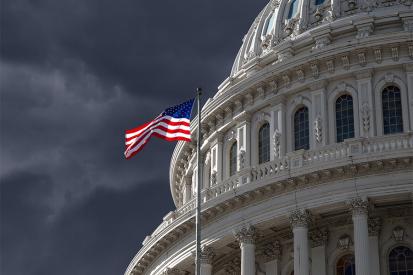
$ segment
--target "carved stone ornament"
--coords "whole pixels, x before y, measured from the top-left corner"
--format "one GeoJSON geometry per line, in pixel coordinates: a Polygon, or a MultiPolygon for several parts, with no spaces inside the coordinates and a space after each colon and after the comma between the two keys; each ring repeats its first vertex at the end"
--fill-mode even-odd
{"type": "Polygon", "coordinates": [[[243,227],[238,231],[234,232],[234,236],[240,244],[253,244],[255,243],[255,239],[257,234],[256,229],[255,227],[251,225],[248,225],[243,227]]]}
{"type": "Polygon", "coordinates": [[[311,216],[310,212],[306,209],[296,209],[291,212],[289,217],[290,223],[293,228],[298,227],[308,227],[311,221],[311,216]]]}
{"type": "Polygon", "coordinates": [[[228,141],[232,141],[236,139],[236,134],[234,130],[232,130],[228,132],[226,136],[226,140],[228,141]]]}
{"type": "Polygon", "coordinates": [[[318,115],[315,120],[314,123],[314,136],[317,143],[321,143],[323,138],[322,127],[322,119],[320,115],[318,115]]]}
{"type": "Polygon", "coordinates": [[[312,231],[309,233],[309,237],[312,243],[312,247],[316,247],[324,245],[326,245],[328,240],[328,230],[325,228],[319,229],[321,228],[316,228],[316,229],[312,231]]]}
{"type": "Polygon", "coordinates": [[[349,57],[346,55],[341,57],[342,64],[345,70],[348,70],[350,68],[349,57]]]}
{"type": "Polygon", "coordinates": [[[323,16],[321,10],[318,8],[317,8],[314,14],[314,17],[317,22],[322,20],[323,16]]]}
{"type": "Polygon", "coordinates": [[[315,44],[312,48],[313,50],[317,50],[322,49],[329,45],[331,42],[331,38],[328,34],[328,36],[324,35],[325,36],[316,37],[315,40],[315,44]]]}
{"type": "Polygon", "coordinates": [[[378,236],[381,230],[381,219],[378,217],[374,217],[376,218],[369,218],[368,221],[368,227],[369,235],[372,236],[378,236]]]}
{"type": "Polygon", "coordinates": [[[366,102],[365,102],[362,104],[361,113],[363,125],[363,130],[367,133],[369,132],[370,128],[370,111],[369,104],[366,102]]]}
{"type": "Polygon", "coordinates": [[[240,267],[241,265],[239,257],[237,257],[235,258],[226,264],[225,263],[224,270],[225,274],[232,275],[236,275],[240,274],[240,267]]]}
{"type": "Polygon", "coordinates": [[[367,201],[360,198],[361,197],[357,197],[352,199],[346,203],[349,205],[353,215],[367,215],[368,209],[368,203],[367,201]]]}
{"type": "Polygon", "coordinates": [[[267,34],[261,38],[262,40],[261,44],[262,48],[267,49],[269,49],[271,44],[272,38],[273,37],[272,34],[267,34]]]}
{"type": "Polygon", "coordinates": [[[388,73],[386,73],[384,78],[385,80],[385,82],[390,83],[394,82],[394,74],[390,72],[388,73]]]}
{"type": "Polygon", "coordinates": [[[374,48],[374,53],[376,62],[379,64],[382,62],[382,52],[380,48],[376,48],[375,50],[374,48]]]}
{"type": "Polygon", "coordinates": [[[287,36],[291,35],[293,33],[295,26],[297,22],[297,19],[293,18],[289,19],[288,18],[285,22],[285,26],[284,31],[287,36]]]}
{"type": "Polygon", "coordinates": [[[275,95],[278,91],[278,83],[276,81],[272,81],[270,83],[269,81],[269,85],[272,93],[273,92],[275,95]]]}
{"type": "Polygon", "coordinates": [[[281,132],[277,129],[275,129],[273,136],[274,154],[274,155],[276,159],[281,157],[281,132]]]}
{"type": "Polygon", "coordinates": [[[243,169],[245,167],[246,153],[244,149],[241,149],[239,155],[238,154],[239,159],[240,169],[243,169]]]}
{"type": "Polygon", "coordinates": [[[280,4],[280,0],[272,0],[271,2],[271,6],[274,8],[278,8],[280,4]]]}
{"type": "Polygon", "coordinates": [[[404,239],[404,235],[405,233],[404,228],[400,227],[402,226],[398,226],[394,228],[392,233],[393,233],[392,235],[395,241],[403,241],[404,239]]]}
{"type": "Polygon", "coordinates": [[[337,246],[340,249],[345,250],[349,249],[350,245],[352,245],[352,241],[349,235],[343,235],[338,239],[337,246]]]}
{"type": "Polygon", "coordinates": [[[265,261],[269,261],[277,259],[280,259],[281,257],[282,250],[281,245],[279,241],[275,241],[272,243],[270,243],[265,246],[262,252],[263,255],[265,259],[265,261]]]}
{"type": "Polygon", "coordinates": [[[313,78],[317,79],[319,76],[319,71],[318,64],[316,63],[311,63],[310,66],[312,73],[313,78]]]}
{"type": "Polygon", "coordinates": [[[287,87],[289,87],[291,83],[291,82],[290,78],[288,74],[284,74],[282,77],[283,81],[284,81],[284,85],[287,87]]]}
{"type": "Polygon", "coordinates": [[[356,0],[348,0],[348,6],[349,10],[352,10],[356,8],[357,7],[357,3],[356,0]]]}
{"type": "Polygon", "coordinates": [[[334,61],[335,60],[331,59],[326,61],[327,69],[329,73],[334,73],[335,70],[334,65],[334,61]]]}
{"type": "Polygon", "coordinates": [[[392,57],[393,61],[398,61],[399,59],[399,50],[397,46],[395,46],[391,48],[392,57]]]}
{"type": "Polygon", "coordinates": [[[189,274],[188,272],[180,270],[181,269],[173,268],[166,268],[162,273],[162,275],[184,275],[189,274]]]}
{"type": "Polygon", "coordinates": [[[213,260],[214,259],[216,255],[212,247],[208,246],[203,246],[201,249],[200,255],[200,259],[202,264],[212,264],[213,260]]]}
{"type": "Polygon", "coordinates": [[[210,182],[211,180],[211,185],[215,185],[217,182],[217,172],[215,171],[213,171],[211,175],[210,182]]]}
{"type": "Polygon", "coordinates": [[[358,55],[359,65],[361,66],[365,66],[367,63],[366,57],[366,53],[364,52],[359,52],[358,55]]]}

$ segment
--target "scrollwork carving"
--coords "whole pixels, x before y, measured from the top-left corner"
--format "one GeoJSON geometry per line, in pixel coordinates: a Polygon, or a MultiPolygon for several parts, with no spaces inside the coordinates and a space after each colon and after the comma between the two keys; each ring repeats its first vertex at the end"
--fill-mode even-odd
{"type": "Polygon", "coordinates": [[[277,129],[276,128],[273,135],[273,139],[274,153],[275,158],[280,158],[281,156],[281,132],[277,129]]]}
{"type": "Polygon", "coordinates": [[[318,115],[315,120],[314,123],[314,136],[317,143],[321,143],[323,139],[322,119],[320,115],[318,115]]]}

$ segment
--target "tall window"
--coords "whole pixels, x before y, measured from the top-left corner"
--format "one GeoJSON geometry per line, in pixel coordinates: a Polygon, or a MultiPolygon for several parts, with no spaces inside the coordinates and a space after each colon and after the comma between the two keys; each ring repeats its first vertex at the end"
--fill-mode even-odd
{"type": "Polygon", "coordinates": [[[296,112],[294,116],[294,142],[295,140],[294,146],[295,150],[305,149],[308,150],[309,148],[309,118],[308,109],[307,107],[303,107],[296,111],[296,112]]]}
{"type": "Polygon", "coordinates": [[[354,137],[354,126],[353,103],[353,98],[349,95],[342,95],[337,99],[336,104],[336,124],[337,142],[341,142],[345,139],[354,137]]]}
{"type": "Polygon", "coordinates": [[[401,96],[400,89],[395,86],[389,86],[382,90],[382,100],[383,120],[383,124],[384,134],[390,134],[403,132],[402,108],[401,103],[401,96]]]}
{"type": "Polygon", "coordinates": [[[339,259],[336,265],[336,275],[355,275],[355,260],[354,255],[350,254],[344,256],[339,259]]]}
{"type": "Polygon", "coordinates": [[[258,137],[258,146],[259,160],[259,164],[267,162],[270,160],[270,128],[269,123],[264,123],[259,130],[258,137]]]}
{"type": "Polygon", "coordinates": [[[390,275],[412,275],[413,273],[413,254],[412,250],[407,247],[403,246],[400,246],[395,248],[390,252],[389,257],[389,267],[390,275]]]}
{"type": "Polygon", "coordinates": [[[264,35],[265,35],[269,34],[272,30],[273,28],[276,15],[276,12],[274,11],[269,18],[266,22],[264,35]]]}
{"type": "Polygon", "coordinates": [[[298,11],[298,7],[299,1],[297,0],[292,0],[290,4],[290,6],[288,14],[288,19],[290,19],[295,16],[298,11]]]}
{"type": "Polygon", "coordinates": [[[237,142],[234,142],[231,147],[230,149],[229,158],[229,172],[230,176],[232,176],[236,173],[237,167],[237,142]]]}

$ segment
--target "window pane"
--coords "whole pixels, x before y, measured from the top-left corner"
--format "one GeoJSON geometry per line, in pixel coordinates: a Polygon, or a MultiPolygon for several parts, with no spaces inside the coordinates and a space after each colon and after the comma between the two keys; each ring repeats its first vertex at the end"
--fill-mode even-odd
{"type": "Polygon", "coordinates": [[[269,123],[265,123],[260,129],[258,134],[259,136],[258,144],[259,160],[259,164],[267,162],[270,160],[270,128],[269,123]]]}
{"type": "Polygon", "coordinates": [[[295,144],[294,146],[295,150],[305,149],[308,150],[309,148],[309,127],[308,108],[306,107],[302,107],[301,109],[297,110],[294,116],[294,138],[295,144]]]}
{"type": "Polygon", "coordinates": [[[413,271],[410,264],[413,260],[413,253],[411,249],[407,247],[403,246],[400,246],[395,248],[390,252],[389,257],[389,270],[391,273],[391,275],[395,274],[396,275],[410,275],[413,271]]]}
{"type": "Polygon", "coordinates": [[[320,5],[320,4],[324,3],[325,0],[315,0],[315,5],[320,5]]]}
{"type": "Polygon", "coordinates": [[[230,150],[229,164],[230,176],[232,176],[236,173],[237,167],[237,142],[234,142],[231,147],[230,150]]]}
{"type": "Polygon", "coordinates": [[[298,10],[298,2],[299,4],[298,0],[292,0],[290,6],[289,12],[288,15],[288,19],[290,19],[295,16],[298,10]]]}
{"type": "Polygon", "coordinates": [[[382,95],[383,124],[384,134],[390,134],[403,132],[402,110],[401,101],[401,96],[400,89],[395,86],[388,86],[383,90],[382,95]]]}
{"type": "Polygon", "coordinates": [[[273,28],[276,15],[276,12],[273,12],[270,17],[266,24],[265,35],[269,34],[272,30],[273,28]]]}
{"type": "Polygon", "coordinates": [[[337,142],[343,142],[345,139],[354,137],[354,125],[353,102],[353,98],[349,95],[344,95],[339,97],[336,101],[336,124],[337,142]]]}

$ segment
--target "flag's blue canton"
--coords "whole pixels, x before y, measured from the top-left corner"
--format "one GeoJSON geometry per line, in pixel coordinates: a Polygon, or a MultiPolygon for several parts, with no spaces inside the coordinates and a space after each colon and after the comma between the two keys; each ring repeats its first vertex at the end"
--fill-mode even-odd
{"type": "Polygon", "coordinates": [[[192,99],[190,100],[185,102],[181,104],[171,107],[167,108],[162,114],[164,116],[171,116],[175,118],[185,118],[190,119],[191,115],[191,112],[194,101],[194,99],[192,99]]]}

